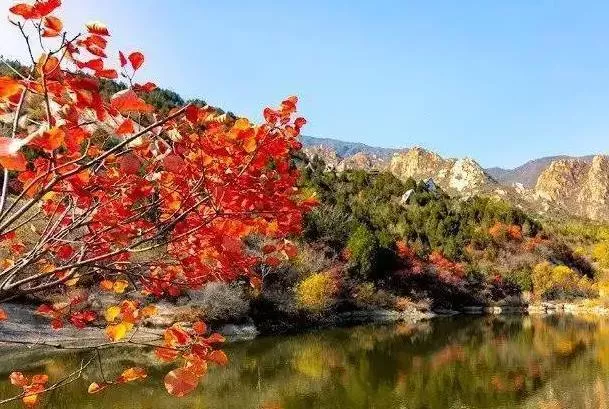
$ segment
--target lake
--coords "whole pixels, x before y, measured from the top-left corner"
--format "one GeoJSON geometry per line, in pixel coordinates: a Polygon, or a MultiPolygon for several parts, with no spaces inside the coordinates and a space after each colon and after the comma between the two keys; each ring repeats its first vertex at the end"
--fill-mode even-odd
{"type": "MultiPolygon", "coordinates": [[[[595,409],[609,407],[609,320],[560,316],[458,316],[414,324],[372,325],[326,330],[290,336],[260,337],[252,341],[229,344],[224,348],[231,360],[227,367],[211,369],[194,393],[184,398],[169,397],[162,384],[162,377],[172,366],[154,366],[155,361],[150,352],[137,349],[117,348],[103,352],[104,371],[111,377],[130,365],[149,366],[149,377],[141,382],[109,388],[93,396],[86,393],[88,383],[101,380],[97,366],[87,368],[85,378],[46,395],[40,407],[58,409],[115,408],[228,408],[292,409],[331,408],[393,408],[416,409],[478,408],[595,409]]],[[[6,381],[11,367],[48,373],[52,380],[59,379],[77,366],[82,356],[76,353],[53,354],[35,349],[2,352],[0,398],[9,397],[19,391],[6,381]]],[[[16,404],[5,407],[22,407],[16,404]]]]}

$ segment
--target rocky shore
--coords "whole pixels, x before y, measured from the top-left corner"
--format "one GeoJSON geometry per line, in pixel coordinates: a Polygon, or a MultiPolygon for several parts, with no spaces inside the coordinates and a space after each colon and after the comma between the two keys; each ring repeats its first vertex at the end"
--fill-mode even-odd
{"type": "MultiPolygon", "coordinates": [[[[251,318],[235,323],[225,323],[214,325],[213,329],[227,337],[228,342],[250,340],[262,334],[271,335],[286,333],[293,333],[316,329],[346,326],[370,323],[381,323],[404,322],[413,323],[438,317],[462,314],[473,315],[530,314],[561,314],[609,316],[609,308],[595,300],[585,300],[578,302],[546,302],[518,305],[488,306],[467,306],[457,310],[440,309],[429,311],[416,307],[403,311],[380,309],[373,309],[342,312],[324,316],[320,316],[303,321],[287,322],[279,317],[263,322],[256,322],[251,318]]],[[[21,304],[4,304],[3,306],[10,319],[0,323],[0,346],[17,346],[21,344],[58,345],[72,347],[85,347],[106,341],[100,328],[90,327],[79,330],[69,326],[56,331],[51,328],[47,319],[37,314],[33,306],[21,304]]],[[[184,307],[175,307],[161,302],[158,315],[137,331],[132,340],[143,342],[157,339],[162,333],[162,329],[184,317],[185,312],[184,307]]]]}

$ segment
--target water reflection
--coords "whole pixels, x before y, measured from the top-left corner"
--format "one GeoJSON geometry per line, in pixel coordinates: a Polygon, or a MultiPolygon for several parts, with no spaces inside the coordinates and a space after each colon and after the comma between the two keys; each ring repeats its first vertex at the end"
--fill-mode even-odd
{"type": "MultiPolygon", "coordinates": [[[[458,317],[414,325],[372,326],[330,330],[288,337],[272,337],[226,346],[231,362],[227,368],[211,370],[195,394],[177,401],[168,396],[162,386],[162,377],[168,367],[153,367],[149,378],[142,383],[109,389],[98,395],[88,396],[85,389],[91,381],[99,380],[98,369],[91,368],[84,379],[46,397],[44,404],[49,408],[165,408],[178,404],[180,408],[284,408],[397,408],[420,409],[473,408],[609,408],[609,321],[594,318],[536,317],[458,317]]],[[[4,380],[16,362],[34,371],[38,369],[57,379],[78,365],[80,359],[76,354],[48,355],[47,351],[4,352],[0,368],[4,380]]],[[[105,353],[105,371],[110,372],[132,365],[150,365],[155,361],[147,351],[116,349],[105,353]]],[[[7,382],[1,382],[0,396],[6,397],[17,391],[7,382]]]]}

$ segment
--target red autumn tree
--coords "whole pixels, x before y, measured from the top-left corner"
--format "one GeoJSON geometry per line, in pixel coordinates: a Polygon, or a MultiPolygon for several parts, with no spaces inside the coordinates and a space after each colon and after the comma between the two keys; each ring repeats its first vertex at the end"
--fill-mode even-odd
{"type": "MultiPolygon", "coordinates": [[[[178,295],[183,289],[194,289],[212,280],[233,280],[242,276],[257,284],[254,268],[262,260],[244,248],[242,238],[259,234],[275,241],[274,251],[266,256],[275,260],[293,253],[293,247],[284,237],[300,230],[302,214],[314,201],[300,196],[295,186],[298,175],[291,162],[291,153],[301,147],[297,137],[306,120],[295,116],[297,99],[293,96],[283,101],[278,109],[264,109],[264,122],[256,126],[245,118],[233,119],[208,106],[186,105],[162,116],[141,97],[155,89],[154,83],[135,84],[134,75],[146,60],[141,52],[119,53],[115,69],[105,53],[110,34],[105,24],[88,23],[84,34],[69,36],[56,16],[61,0],[43,0],[30,4],[17,4],[10,9],[10,21],[22,34],[31,59],[30,73],[0,77],[0,115],[10,123],[0,129],[0,164],[3,174],[0,196],[0,245],[4,248],[0,262],[0,303],[20,296],[68,286],[99,287],[122,296],[128,288],[156,297],[178,295]],[[100,78],[116,79],[121,75],[129,87],[105,99],[101,93],[100,78]]],[[[223,339],[217,334],[209,335],[203,322],[189,328],[169,327],[157,349],[158,357],[168,362],[180,358],[181,366],[166,376],[167,391],[180,397],[194,388],[208,361],[225,364],[226,356],[213,348],[223,339]]],[[[133,299],[118,299],[117,304],[102,312],[90,311],[81,296],[57,305],[41,305],[38,312],[49,317],[54,328],[69,324],[78,328],[103,322],[108,339],[113,342],[123,342],[147,316],[154,314],[156,308],[133,299]]],[[[16,372],[13,384],[23,389],[24,403],[32,404],[46,387],[40,376],[34,381],[16,372]]],[[[90,392],[98,392],[112,383],[122,383],[145,377],[142,368],[131,368],[120,378],[91,385],[90,392]]],[[[1,309],[0,319],[10,319],[1,309]]]]}

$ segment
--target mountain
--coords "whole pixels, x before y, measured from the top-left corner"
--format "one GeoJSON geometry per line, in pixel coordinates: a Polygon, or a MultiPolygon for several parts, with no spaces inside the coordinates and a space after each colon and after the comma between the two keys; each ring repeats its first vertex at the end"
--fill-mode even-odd
{"type": "Polygon", "coordinates": [[[471,158],[453,159],[446,159],[435,153],[419,147],[396,149],[372,147],[364,144],[346,142],[334,139],[305,136],[300,138],[304,146],[305,153],[311,157],[315,155],[323,159],[328,167],[340,171],[351,169],[378,170],[388,169],[401,180],[411,178],[419,180],[432,178],[441,187],[448,192],[464,195],[468,195],[484,191],[489,192],[500,187],[494,179],[476,162],[471,158]]]}
{"type": "Polygon", "coordinates": [[[586,162],[591,162],[594,155],[579,157],[575,157],[563,155],[558,156],[550,156],[532,160],[527,162],[524,164],[513,169],[507,169],[496,167],[486,169],[486,171],[489,175],[502,184],[511,185],[515,183],[520,183],[525,187],[530,188],[534,187],[541,173],[553,162],[559,160],[567,160],[571,159],[582,160],[586,162]]]}
{"type": "Polygon", "coordinates": [[[350,142],[329,138],[322,138],[302,135],[300,139],[304,146],[322,146],[333,149],[336,154],[340,157],[346,157],[354,155],[361,152],[368,155],[372,155],[384,159],[388,159],[395,153],[401,151],[399,149],[375,147],[360,143],[350,142]]]}
{"type": "Polygon", "coordinates": [[[362,144],[345,142],[333,139],[303,137],[304,152],[311,156],[317,155],[324,160],[329,169],[340,171],[351,169],[378,170],[388,170],[400,179],[404,181],[410,178],[417,180],[433,179],[435,183],[448,193],[464,197],[479,194],[505,199],[521,207],[544,214],[559,216],[566,214],[596,220],[609,220],[609,156],[600,155],[579,157],[553,156],[536,159],[514,169],[492,168],[484,169],[472,158],[444,158],[437,154],[419,147],[400,149],[377,148],[362,144]]]}
{"type": "MultiPolygon", "coordinates": [[[[564,159],[575,159],[590,162],[594,155],[578,157],[563,155],[549,156],[531,160],[520,166],[513,169],[509,169],[498,167],[493,167],[484,169],[486,174],[501,184],[511,186],[516,183],[520,183],[527,188],[533,188],[535,185],[540,174],[554,161],[564,159]]],[[[360,152],[369,155],[373,155],[380,159],[385,159],[389,160],[393,154],[408,150],[404,149],[375,147],[360,143],[348,142],[336,139],[328,138],[321,138],[309,136],[302,136],[301,141],[305,147],[317,147],[321,146],[332,149],[339,158],[346,158],[360,152]]],[[[336,163],[340,163],[340,159],[336,163]]]]}

